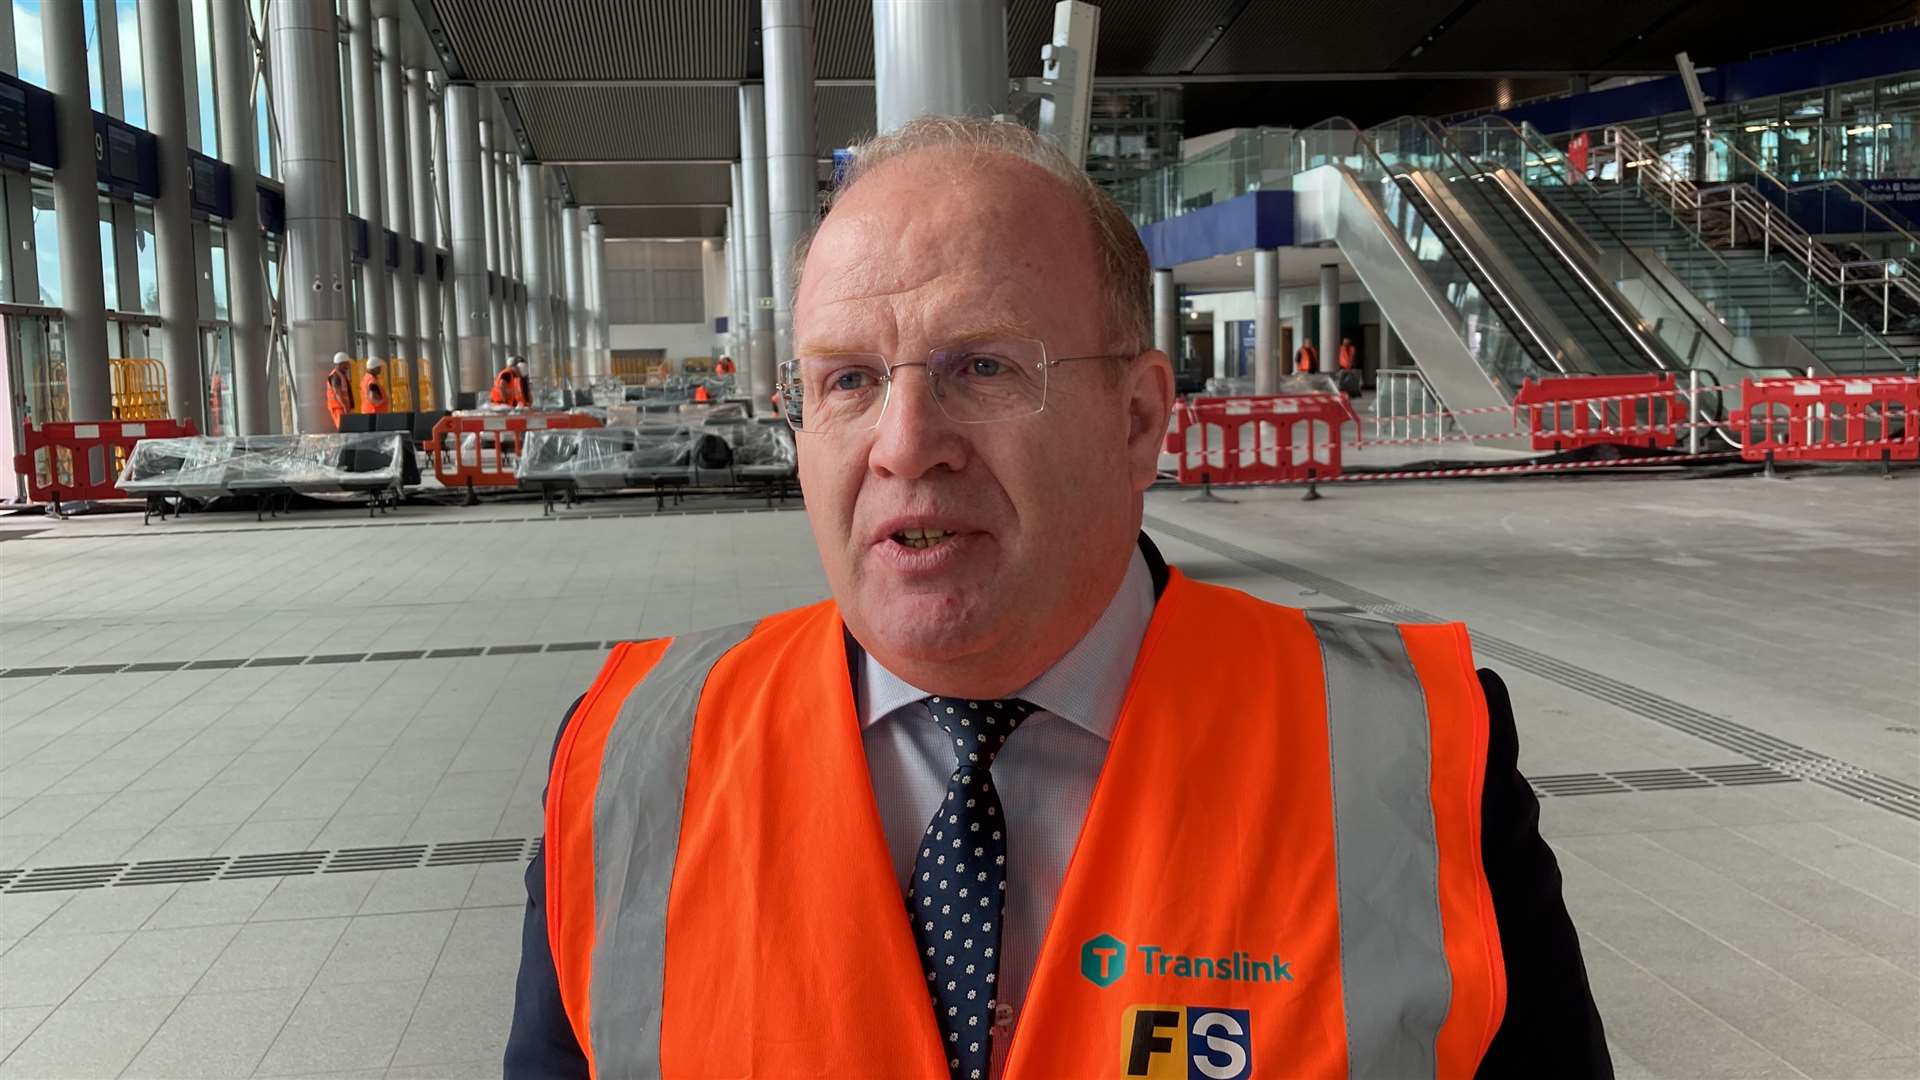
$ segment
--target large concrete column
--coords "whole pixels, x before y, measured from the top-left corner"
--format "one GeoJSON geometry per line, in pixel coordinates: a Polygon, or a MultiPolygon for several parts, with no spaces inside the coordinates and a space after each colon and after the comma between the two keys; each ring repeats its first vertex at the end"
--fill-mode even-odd
{"type": "Polygon", "coordinates": [[[601,375],[585,346],[584,317],[585,302],[584,289],[585,264],[582,249],[584,239],[578,207],[566,206],[561,213],[561,247],[563,291],[565,306],[565,333],[574,373],[590,382],[601,375]]]}
{"type": "Polygon", "coordinates": [[[394,355],[390,334],[393,326],[384,237],[387,221],[384,205],[381,122],[373,54],[375,29],[371,0],[348,0],[349,37],[348,50],[353,109],[355,190],[358,215],[368,224],[369,252],[362,270],[363,299],[369,356],[390,360],[394,355]]]}
{"type": "Polygon", "coordinates": [[[527,290],[527,332],[526,351],[530,375],[536,388],[555,387],[553,357],[551,346],[554,334],[551,315],[552,272],[548,252],[549,241],[546,211],[544,165],[523,162],[519,168],[517,209],[521,247],[521,268],[527,290]]]}
{"type": "Polygon", "coordinates": [[[479,393],[486,388],[491,376],[490,311],[487,272],[487,233],[482,196],[482,157],[480,149],[479,90],[471,85],[452,85],[446,89],[447,168],[449,185],[455,289],[455,320],[460,392],[479,393]]]}
{"type": "Polygon", "coordinates": [[[493,151],[493,124],[488,106],[493,96],[492,90],[481,90],[477,92],[479,150],[475,165],[480,183],[483,256],[485,267],[490,273],[486,281],[484,318],[487,324],[489,349],[486,366],[489,372],[497,371],[505,365],[505,330],[500,293],[502,281],[498,225],[499,204],[497,185],[497,166],[493,151]]]}
{"type": "Polygon", "coordinates": [[[873,0],[876,111],[878,131],[885,134],[922,115],[990,116],[1007,111],[1008,85],[1005,0],[873,0]]]}
{"type": "Polygon", "coordinates": [[[1340,267],[1336,264],[1327,264],[1320,267],[1319,278],[1320,287],[1318,341],[1319,358],[1317,372],[1323,374],[1337,371],[1337,360],[1340,337],[1340,267]]]}
{"type": "Polygon", "coordinates": [[[337,36],[332,0],[278,0],[268,8],[273,92],[280,128],[280,169],[286,192],[286,273],[282,286],[289,338],[298,430],[309,433],[333,430],[325,403],[324,380],[336,352],[349,349],[351,302],[348,286],[350,268],[347,244],[344,150],[337,36]]]}
{"type": "Polygon", "coordinates": [[[1167,355],[1176,365],[1180,358],[1178,292],[1172,269],[1155,269],[1153,273],[1153,347],[1167,355]]]}
{"type": "Polygon", "coordinates": [[[54,93],[59,160],[54,179],[68,391],[68,418],[82,421],[111,419],[111,393],[94,135],[90,105],[85,10],[79,2],[41,5],[44,51],[49,89],[54,93]]]}
{"type": "Polygon", "coordinates": [[[763,88],[755,83],[740,86],[740,104],[743,201],[741,205],[747,251],[748,341],[747,356],[737,359],[745,378],[740,381],[755,409],[766,407],[775,379],[776,360],[773,341],[772,252],[767,213],[769,188],[765,157],[763,88]]]}
{"type": "Polygon", "coordinates": [[[1254,254],[1255,284],[1255,325],[1254,394],[1271,394],[1276,392],[1281,371],[1281,358],[1279,354],[1279,266],[1278,251],[1273,249],[1257,249],[1254,254]]]}
{"type": "Polygon", "coordinates": [[[743,165],[737,161],[730,164],[729,246],[733,253],[733,276],[731,284],[731,309],[730,332],[732,340],[730,353],[743,373],[737,377],[737,385],[743,390],[748,380],[744,372],[749,363],[751,352],[751,313],[752,303],[749,285],[749,245],[745,230],[743,165]]]}
{"type": "Polygon", "coordinates": [[[418,339],[419,327],[413,241],[418,235],[414,227],[409,170],[409,148],[402,60],[404,49],[401,25],[397,17],[380,18],[377,29],[380,52],[379,83],[384,151],[381,169],[385,179],[385,209],[390,227],[399,237],[399,268],[392,274],[391,293],[392,326],[400,342],[393,351],[398,359],[397,373],[406,375],[410,388],[419,386],[412,370],[422,352],[418,339]]]}
{"type": "Polygon", "coordinates": [[[458,320],[457,285],[458,269],[454,254],[451,171],[447,112],[450,89],[443,78],[438,84],[438,92],[430,94],[429,106],[433,183],[439,220],[437,237],[440,248],[448,254],[445,268],[437,270],[442,280],[437,301],[441,317],[439,328],[442,339],[437,395],[440,409],[455,408],[460,387],[461,355],[460,347],[461,329],[458,320]]]}
{"type": "Polygon", "coordinates": [[[193,231],[191,214],[189,146],[184,67],[179,63],[181,24],[179,0],[141,0],[138,8],[148,130],[156,136],[160,191],[153,205],[157,281],[161,322],[160,335],[168,386],[168,412],[173,418],[204,421],[205,399],[204,377],[198,358],[198,314],[193,231]]]}
{"type": "Polygon", "coordinates": [[[793,287],[792,253],[815,224],[817,177],[814,114],[814,0],[762,0],[762,34],[765,72],[768,206],[773,308],[773,348],[775,364],[792,358],[791,312],[793,287]]]}
{"type": "MultiPolygon", "coordinates": [[[[415,279],[417,325],[421,339],[415,382],[416,392],[421,372],[431,372],[437,395],[446,392],[441,383],[442,358],[438,332],[441,325],[440,284],[436,256],[439,246],[434,182],[432,125],[429,110],[428,75],[422,68],[407,71],[406,95],[408,140],[407,171],[411,184],[410,209],[414,235],[425,247],[424,271],[415,279]]],[[[435,404],[416,398],[416,409],[427,410],[435,404]]]]}
{"type": "Polygon", "coordinates": [[[273,422],[268,403],[269,318],[257,192],[257,146],[256,113],[250,93],[254,69],[254,55],[246,6],[226,3],[212,7],[220,158],[231,167],[233,210],[225,231],[233,363],[235,424],[238,435],[267,435],[273,422]]]}
{"type": "Polygon", "coordinates": [[[611,373],[610,327],[606,301],[605,276],[605,227],[597,221],[588,226],[585,250],[585,276],[591,322],[589,336],[590,348],[597,370],[607,374],[611,373]]]}

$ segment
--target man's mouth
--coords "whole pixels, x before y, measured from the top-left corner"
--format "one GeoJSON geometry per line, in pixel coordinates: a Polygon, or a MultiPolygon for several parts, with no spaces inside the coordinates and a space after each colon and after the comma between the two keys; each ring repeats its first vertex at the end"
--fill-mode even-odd
{"type": "Polygon", "coordinates": [[[892,534],[891,538],[897,543],[910,548],[919,549],[928,549],[945,542],[958,534],[940,529],[925,529],[915,528],[898,531],[892,534]]]}

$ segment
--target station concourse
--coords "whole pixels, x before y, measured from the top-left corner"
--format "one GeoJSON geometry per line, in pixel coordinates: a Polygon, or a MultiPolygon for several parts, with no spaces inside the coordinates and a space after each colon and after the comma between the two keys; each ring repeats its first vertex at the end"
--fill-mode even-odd
{"type": "Polygon", "coordinates": [[[742,1074],[1307,1076],[1920,1077],[1920,27],[1910,4],[1756,9],[1719,1],[1539,10],[1523,3],[1072,0],[8,0],[0,18],[0,378],[8,405],[0,511],[0,1077],[430,1077],[742,1074]],[[978,877],[985,922],[932,915],[934,816],[1003,845],[978,877]],[[848,486],[913,495],[883,524],[847,510],[848,486]],[[962,959],[1001,980],[938,976],[942,927],[962,959]],[[707,957],[765,959],[747,975],[703,967],[707,957]],[[975,589],[993,560],[1020,589],[975,589]]]}

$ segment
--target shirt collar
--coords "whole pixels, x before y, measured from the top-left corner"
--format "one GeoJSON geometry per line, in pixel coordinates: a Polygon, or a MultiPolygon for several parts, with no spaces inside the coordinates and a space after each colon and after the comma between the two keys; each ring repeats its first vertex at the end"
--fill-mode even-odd
{"type": "MultiPolygon", "coordinates": [[[[1153,578],[1143,555],[1136,549],[1121,585],[1094,626],[1059,661],[1015,695],[1065,719],[1104,740],[1109,739],[1155,604],[1153,578]]],[[[863,730],[903,708],[929,696],[869,657],[855,642],[850,645],[857,706],[863,730]]]]}

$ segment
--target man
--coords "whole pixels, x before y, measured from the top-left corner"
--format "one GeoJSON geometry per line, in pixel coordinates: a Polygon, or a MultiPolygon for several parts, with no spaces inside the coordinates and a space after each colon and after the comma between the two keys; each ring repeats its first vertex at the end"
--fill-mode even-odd
{"type": "Polygon", "coordinates": [[[1305,614],[1185,578],[1139,532],[1173,395],[1169,358],[1149,348],[1148,260],[1124,213],[1049,143],[1010,123],[922,119],[862,146],[803,262],[794,302],[795,359],[781,366],[782,409],[795,429],[808,514],[833,600],[743,626],[621,646],[563,725],[548,774],[544,852],[532,867],[508,1076],[1037,1079],[1119,1076],[1324,1077],[1608,1076],[1607,1051],[1530,790],[1515,769],[1515,731],[1502,684],[1472,669],[1464,630],[1305,614]]]}
{"type": "Polygon", "coordinates": [[[355,411],[351,377],[351,358],[344,352],[336,352],[333,358],[333,365],[326,377],[327,408],[337,431],[346,415],[355,411]]]}
{"type": "Polygon", "coordinates": [[[733,376],[736,372],[736,366],[730,355],[724,355],[719,358],[714,367],[714,375],[723,378],[733,376]]]}
{"type": "Polygon", "coordinates": [[[1340,342],[1337,359],[1337,383],[1344,394],[1349,397],[1357,397],[1363,392],[1363,374],[1358,370],[1357,350],[1350,337],[1343,336],[1340,342]]]}
{"type": "Polygon", "coordinates": [[[528,388],[525,357],[513,356],[510,361],[497,375],[492,388],[490,398],[493,403],[513,407],[529,407],[531,403],[528,388]]]}
{"type": "Polygon", "coordinates": [[[361,392],[362,412],[368,414],[383,414],[390,412],[390,401],[385,387],[380,380],[382,361],[377,357],[368,359],[361,383],[361,392]]]}
{"type": "Polygon", "coordinates": [[[1305,340],[1295,354],[1295,374],[1311,374],[1317,371],[1318,354],[1317,349],[1311,340],[1305,340]]]}

